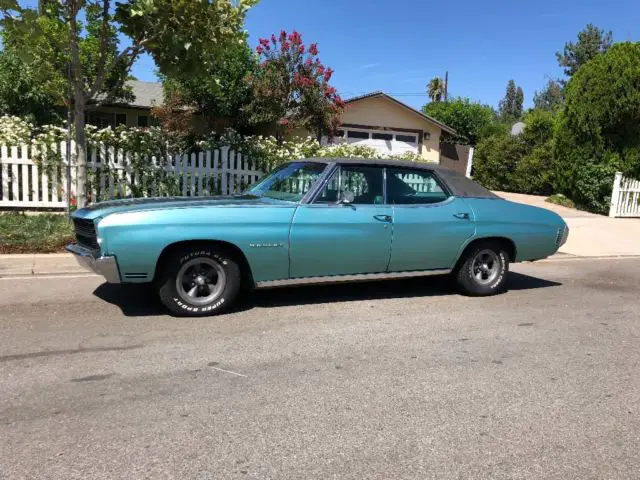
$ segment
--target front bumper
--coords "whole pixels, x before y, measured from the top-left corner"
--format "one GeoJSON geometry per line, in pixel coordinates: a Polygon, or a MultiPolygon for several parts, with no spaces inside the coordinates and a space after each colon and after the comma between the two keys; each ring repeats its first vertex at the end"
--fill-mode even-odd
{"type": "Polygon", "coordinates": [[[65,249],[69,252],[73,254],[79,264],[84,268],[103,276],[109,283],[121,283],[120,276],[116,258],[112,256],[98,256],[100,253],[77,244],[68,244],[65,249]]]}

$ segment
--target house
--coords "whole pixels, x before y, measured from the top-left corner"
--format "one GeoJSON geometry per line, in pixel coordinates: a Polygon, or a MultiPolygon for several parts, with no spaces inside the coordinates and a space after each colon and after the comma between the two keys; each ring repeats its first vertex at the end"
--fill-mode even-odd
{"type": "MultiPolygon", "coordinates": [[[[431,117],[411,107],[389,95],[378,91],[346,100],[346,108],[343,115],[343,122],[337,136],[332,141],[343,140],[350,144],[361,144],[370,146],[384,154],[402,154],[406,152],[418,153],[425,161],[439,163],[441,158],[441,149],[440,145],[443,134],[456,134],[453,129],[431,117]]],[[[327,137],[323,137],[321,141],[325,144],[331,142],[327,137]]]]}
{"type": "Polygon", "coordinates": [[[135,99],[130,103],[117,102],[111,103],[105,103],[87,108],[87,123],[102,128],[109,126],[113,127],[121,125],[125,125],[129,127],[146,127],[152,124],[151,111],[152,107],[162,105],[163,101],[163,91],[162,84],[157,82],[146,82],[135,80],[131,80],[126,83],[131,89],[135,99]]]}

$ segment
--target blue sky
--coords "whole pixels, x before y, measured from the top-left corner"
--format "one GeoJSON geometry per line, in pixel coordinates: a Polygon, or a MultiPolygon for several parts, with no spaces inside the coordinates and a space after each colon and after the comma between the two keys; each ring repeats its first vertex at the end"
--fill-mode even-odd
{"type": "MultiPolygon", "coordinates": [[[[549,77],[556,77],[562,74],[554,55],[589,22],[613,32],[615,41],[640,41],[640,0],[634,0],[536,0],[507,1],[493,0],[464,0],[441,2],[418,0],[262,0],[248,15],[246,27],[250,34],[251,45],[255,46],[259,37],[280,31],[298,29],[306,43],[318,42],[322,62],[336,70],[333,83],[345,98],[376,90],[382,90],[415,107],[421,107],[427,100],[424,94],[427,81],[435,75],[443,76],[449,70],[449,92],[496,105],[504,93],[507,81],[512,78],[524,89],[526,106],[532,105],[534,91],[541,88],[549,77]]],[[[153,62],[147,57],[135,65],[133,73],[142,80],[155,79],[153,62]]]]}

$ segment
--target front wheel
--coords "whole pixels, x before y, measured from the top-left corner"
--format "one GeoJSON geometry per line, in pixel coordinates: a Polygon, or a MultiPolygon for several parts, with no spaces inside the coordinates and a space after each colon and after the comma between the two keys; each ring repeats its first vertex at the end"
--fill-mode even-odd
{"type": "Polygon", "coordinates": [[[464,294],[472,296],[489,296],[503,292],[506,287],[506,280],[509,267],[509,255],[498,242],[483,242],[475,245],[467,250],[455,275],[459,287],[464,294]]]}
{"type": "Polygon", "coordinates": [[[241,285],[241,270],[234,258],[223,249],[205,245],[184,248],[173,252],[162,267],[162,272],[158,280],[158,291],[161,301],[175,316],[201,316],[218,314],[227,310],[236,300],[239,294],[241,285]]]}

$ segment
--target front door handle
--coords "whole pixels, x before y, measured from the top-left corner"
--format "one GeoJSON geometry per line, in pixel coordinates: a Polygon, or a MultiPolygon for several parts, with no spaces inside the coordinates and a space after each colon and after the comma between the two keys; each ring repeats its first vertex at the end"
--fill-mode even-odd
{"type": "Polygon", "coordinates": [[[469,220],[470,216],[469,217],[469,213],[463,212],[459,213],[454,214],[454,218],[455,217],[462,220],[469,220]]]}
{"type": "Polygon", "coordinates": [[[392,221],[392,217],[389,215],[374,215],[374,218],[377,220],[384,222],[390,222],[392,221]]]}

